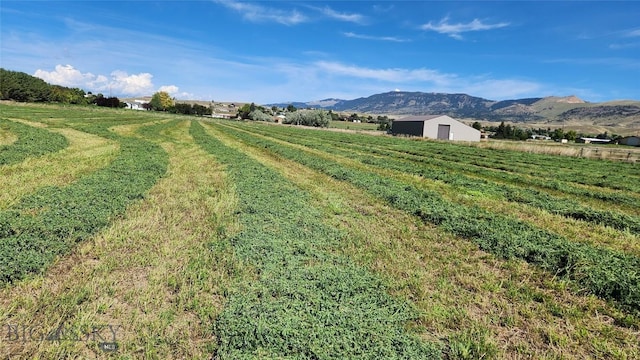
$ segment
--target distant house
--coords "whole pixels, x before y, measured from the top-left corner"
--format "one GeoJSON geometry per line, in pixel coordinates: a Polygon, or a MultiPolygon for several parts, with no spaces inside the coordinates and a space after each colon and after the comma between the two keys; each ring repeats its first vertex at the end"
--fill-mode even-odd
{"type": "Polygon", "coordinates": [[[583,137],[576,139],[577,144],[578,143],[593,144],[607,144],[611,142],[611,140],[609,139],[589,138],[587,137],[583,137]]]}
{"type": "Polygon", "coordinates": [[[143,100],[134,100],[131,102],[126,102],[127,108],[135,110],[148,110],[144,108],[144,104],[147,102],[143,100]]]}
{"type": "Polygon", "coordinates": [[[618,144],[639,147],[640,145],[640,136],[629,136],[618,139],[618,144]]]}
{"type": "Polygon", "coordinates": [[[215,118],[226,119],[230,119],[236,115],[234,115],[226,113],[212,113],[211,117],[215,118]]]}
{"type": "Polygon", "coordinates": [[[536,140],[551,140],[551,137],[544,135],[533,134],[532,136],[531,134],[531,139],[536,140]]]}
{"type": "Polygon", "coordinates": [[[444,140],[471,141],[480,141],[481,135],[480,131],[450,117],[445,115],[427,115],[423,116],[412,116],[394,120],[392,124],[391,133],[395,135],[409,135],[444,140]]]}

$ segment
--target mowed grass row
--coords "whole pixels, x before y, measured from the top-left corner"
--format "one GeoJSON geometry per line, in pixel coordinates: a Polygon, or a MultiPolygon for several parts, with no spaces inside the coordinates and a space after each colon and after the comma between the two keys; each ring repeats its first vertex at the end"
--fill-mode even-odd
{"type": "MultiPolygon", "coordinates": [[[[83,341],[10,341],[0,336],[0,358],[64,359],[91,358],[201,359],[210,358],[217,342],[211,325],[223,307],[225,295],[233,282],[250,275],[250,269],[235,260],[229,239],[237,230],[234,213],[236,202],[233,186],[213,157],[200,149],[189,136],[189,120],[149,126],[135,122],[129,126],[122,120],[120,125],[111,128],[120,135],[130,137],[143,136],[156,142],[168,153],[168,172],[151,188],[142,200],[132,203],[122,216],[90,238],[76,246],[69,256],[59,258],[45,274],[32,277],[0,290],[0,323],[38,326],[35,338],[45,331],[51,331],[61,326],[68,332],[74,331],[84,339],[94,326],[110,324],[116,331],[115,335],[105,328],[100,334],[105,340],[118,342],[118,350],[112,353],[99,350],[100,338],[83,341]]],[[[153,121],[158,119],[149,115],[148,120],[153,121]]]]}
{"type": "Polygon", "coordinates": [[[58,128],[51,130],[65,136],[69,143],[69,146],[60,151],[33,158],[29,158],[15,164],[0,166],[0,182],[7,191],[0,192],[0,210],[8,208],[14,205],[24,196],[31,193],[43,186],[63,186],[71,183],[83,176],[105,167],[116,157],[119,151],[119,145],[117,141],[107,139],[91,134],[68,128],[58,128]]]}
{"type": "MultiPolygon", "coordinates": [[[[396,163],[394,157],[384,157],[354,150],[340,151],[325,143],[320,144],[312,139],[291,139],[272,135],[271,137],[285,140],[289,143],[302,144],[323,154],[330,153],[333,160],[353,163],[365,169],[370,169],[383,176],[395,177],[421,189],[436,191],[449,201],[464,205],[478,206],[494,213],[500,213],[520,219],[535,226],[542,227],[548,231],[574,241],[608,248],[639,256],[640,252],[640,237],[634,225],[638,218],[617,211],[605,210],[597,210],[574,203],[570,200],[561,198],[550,198],[548,203],[541,201],[547,197],[531,197],[526,189],[506,188],[504,184],[496,184],[472,178],[468,179],[463,175],[443,171],[439,169],[426,169],[411,163],[396,163]],[[571,205],[578,205],[575,210],[571,205]],[[609,224],[608,220],[616,220],[609,224]],[[563,216],[573,214],[568,218],[563,216]]],[[[251,133],[257,133],[256,129],[251,129],[251,133]]],[[[260,131],[261,134],[270,134],[260,131]]]]}
{"type": "Polygon", "coordinates": [[[370,154],[366,149],[351,147],[345,150],[339,146],[333,146],[331,141],[313,139],[321,136],[318,131],[302,131],[303,136],[279,135],[278,130],[270,126],[248,126],[234,123],[234,125],[254,133],[307,149],[312,149],[322,155],[331,154],[331,159],[364,169],[373,171],[382,176],[397,178],[418,188],[437,192],[450,201],[460,204],[480,207],[494,213],[501,213],[545,229],[573,241],[604,247],[640,256],[640,244],[638,232],[634,231],[639,216],[629,215],[619,209],[594,209],[594,205],[588,206],[563,197],[553,196],[543,192],[540,197],[532,196],[529,189],[499,184],[430,166],[425,168],[421,163],[406,162],[393,156],[397,153],[384,157],[380,153],[370,154]],[[273,129],[273,133],[268,132],[273,129]]]}
{"type": "Polygon", "coordinates": [[[33,193],[21,198],[20,202],[13,207],[0,212],[0,282],[6,283],[21,279],[30,273],[42,271],[56,256],[67,252],[76,243],[85,239],[108,224],[134,200],[143,198],[144,194],[166,171],[167,161],[166,152],[157,145],[144,140],[120,136],[107,129],[114,125],[107,122],[81,126],[79,130],[118,142],[120,147],[120,154],[107,166],[81,178],[77,181],[65,186],[50,186],[41,188],[33,193]]]}
{"type": "MultiPolygon", "coordinates": [[[[577,159],[555,156],[546,156],[542,159],[538,159],[535,154],[525,154],[514,151],[493,151],[483,152],[474,147],[456,144],[427,141],[392,138],[384,136],[376,137],[357,134],[349,134],[285,127],[267,130],[273,134],[278,134],[290,138],[334,144],[342,148],[360,150],[371,154],[408,160],[418,163],[422,166],[458,173],[487,180],[521,187],[534,188],[562,197],[571,196],[582,202],[593,203],[596,199],[595,205],[622,209],[640,216],[640,197],[638,193],[611,189],[553,178],[549,179],[549,170],[554,175],[566,166],[572,166],[574,170],[585,174],[598,174],[599,178],[605,178],[614,173],[625,183],[633,183],[639,170],[631,164],[584,159],[577,159]],[[493,156],[502,157],[513,157],[512,162],[528,162],[527,174],[503,170],[500,165],[493,166],[493,156]],[[538,161],[552,161],[556,168],[552,170],[545,169],[538,161]],[[482,161],[483,165],[478,165],[477,161],[482,161]]],[[[253,130],[264,131],[261,127],[256,126],[253,130]]]]}
{"type": "Polygon", "coordinates": [[[260,127],[255,127],[251,130],[285,141],[356,160],[364,164],[384,169],[389,169],[418,176],[422,178],[442,182],[462,191],[480,193],[484,197],[490,197],[495,199],[525,204],[554,214],[612,227],[619,230],[628,230],[636,234],[640,234],[640,216],[633,216],[618,211],[595,209],[570,199],[557,197],[541,191],[519,186],[507,184],[500,184],[483,179],[476,178],[457,172],[451,172],[435,166],[424,165],[420,160],[413,161],[395,156],[393,153],[379,151],[374,154],[364,146],[358,148],[341,143],[327,141],[326,136],[322,140],[315,137],[304,136],[278,135],[274,130],[270,133],[268,128],[260,127]]]}
{"type": "Polygon", "coordinates": [[[37,157],[49,153],[58,151],[68,146],[68,141],[63,135],[41,128],[31,126],[18,122],[0,118],[0,126],[17,137],[15,141],[7,145],[0,145],[0,166],[18,163],[29,157],[37,157]]]}
{"type": "Polygon", "coordinates": [[[480,250],[476,246],[414,216],[392,208],[357,187],[327,176],[269,151],[262,146],[253,146],[221,132],[217,127],[207,127],[214,136],[279,172],[312,194],[314,204],[324,209],[324,217],[334,226],[347,233],[335,251],[342,253],[388,280],[392,294],[409,299],[418,307],[420,314],[418,322],[426,331],[422,336],[442,344],[449,359],[510,358],[587,358],[591,357],[628,359],[640,356],[635,328],[640,327],[640,319],[630,316],[593,296],[580,296],[570,291],[570,283],[558,279],[552,280],[544,272],[517,259],[501,260],[480,250]]]}
{"type": "MultiPolygon", "coordinates": [[[[495,183],[501,183],[529,189],[535,188],[558,197],[570,197],[584,203],[592,203],[597,207],[618,208],[640,216],[640,193],[608,189],[597,186],[587,186],[574,182],[548,178],[549,173],[554,174],[567,166],[581,168],[585,176],[607,177],[613,172],[622,178],[625,183],[633,182],[639,170],[631,164],[584,159],[576,159],[558,156],[548,156],[538,159],[535,154],[525,154],[514,151],[487,151],[464,145],[427,141],[390,138],[385,136],[376,137],[354,134],[339,134],[321,131],[296,129],[291,127],[281,127],[267,130],[272,134],[278,134],[294,141],[308,141],[331,145],[349,151],[349,150],[411,161],[424,168],[457,173],[482,179],[495,183]],[[502,169],[499,162],[528,156],[527,174],[502,169]],[[543,164],[535,164],[537,160],[544,161],[547,157],[552,159],[555,169],[543,164]],[[483,165],[477,165],[478,158],[483,161],[483,165]],[[601,200],[594,203],[594,199],[601,200]]],[[[254,131],[265,131],[263,127],[253,126],[254,131]]]]}
{"type": "Polygon", "coordinates": [[[588,292],[609,300],[613,300],[635,314],[640,308],[640,258],[622,252],[574,242],[514,218],[491,212],[472,205],[462,205],[446,200],[438,192],[420,189],[408,182],[384,176],[368,170],[345,165],[337,162],[329,156],[324,156],[254,135],[225,126],[224,131],[249,143],[266,148],[273,152],[344,181],[351,183],[374,195],[383,199],[393,206],[420,217],[425,221],[435,224],[459,236],[472,240],[482,249],[493,253],[502,258],[521,258],[557,276],[569,277],[588,292]]]}
{"type": "Polygon", "coordinates": [[[323,359],[346,358],[410,358],[423,359],[440,357],[439,346],[423,341],[406,328],[417,316],[415,309],[408,303],[390,296],[384,282],[345,257],[332,252],[340,243],[344,234],[325,224],[320,210],[310,206],[310,196],[278,173],[207,134],[199,123],[193,122],[190,132],[197,143],[223,163],[235,186],[239,201],[240,232],[231,239],[236,257],[255,268],[256,278],[249,281],[238,282],[230,292],[228,301],[215,326],[218,343],[216,357],[221,359],[264,358],[308,358],[323,359]]]}

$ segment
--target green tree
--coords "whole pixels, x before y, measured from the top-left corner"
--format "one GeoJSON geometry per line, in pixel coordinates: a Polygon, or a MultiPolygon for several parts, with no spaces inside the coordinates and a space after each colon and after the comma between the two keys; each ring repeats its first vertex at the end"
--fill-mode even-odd
{"type": "Polygon", "coordinates": [[[550,137],[554,140],[560,140],[565,138],[565,136],[564,132],[562,128],[558,128],[552,131],[550,137]]]}
{"type": "Polygon", "coordinates": [[[473,128],[478,130],[482,130],[482,125],[477,121],[475,121],[472,125],[473,128]]]}
{"type": "Polygon", "coordinates": [[[174,101],[168,93],[164,91],[161,91],[154,93],[150,102],[152,109],[159,111],[165,111],[174,105],[174,101]]]}
{"type": "Polygon", "coordinates": [[[285,118],[284,123],[289,124],[302,125],[318,127],[328,127],[331,119],[331,115],[327,112],[322,110],[301,110],[287,115],[286,120],[285,118]]]}
{"type": "MultiPolygon", "coordinates": [[[[243,119],[249,119],[249,114],[253,111],[252,108],[251,104],[244,104],[243,106],[239,108],[237,114],[238,118],[243,119]]],[[[255,110],[255,106],[254,104],[254,108],[255,110]]]]}
{"type": "Polygon", "coordinates": [[[273,117],[265,113],[259,109],[253,110],[255,111],[250,112],[248,116],[250,120],[258,121],[273,122],[273,117]]]}

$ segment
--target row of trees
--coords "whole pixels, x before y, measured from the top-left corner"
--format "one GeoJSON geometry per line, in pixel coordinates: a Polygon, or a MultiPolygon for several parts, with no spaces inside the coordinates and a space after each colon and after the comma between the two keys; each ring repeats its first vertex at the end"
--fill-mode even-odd
{"type": "Polygon", "coordinates": [[[0,99],[5,100],[12,100],[22,102],[53,102],[71,104],[89,104],[88,100],[84,91],[78,88],[69,88],[57,85],[50,85],[41,79],[22,72],[12,71],[0,67],[0,99]]]}
{"type": "Polygon", "coordinates": [[[322,110],[298,110],[293,105],[289,105],[286,109],[280,109],[275,106],[269,109],[252,103],[246,104],[239,108],[237,117],[240,119],[258,121],[273,122],[276,115],[284,115],[283,123],[318,127],[328,127],[329,123],[332,119],[332,113],[322,110]]]}
{"type": "Polygon", "coordinates": [[[307,126],[322,127],[328,127],[331,120],[331,116],[329,112],[322,110],[301,110],[286,114],[285,120],[284,118],[283,123],[288,124],[303,125],[307,126]]]}
{"type": "Polygon", "coordinates": [[[593,137],[601,139],[606,139],[615,140],[621,136],[614,134],[609,134],[605,132],[597,135],[580,133],[574,130],[566,130],[562,128],[551,129],[551,128],[525,129],[502,122],[497,126],[483,126],[478,122],[473,122],[472,127],[492,133],[491,137],[496,139],[523,140],[531,139],[533,135],[547,136],[554,140],[558,141],[564,139],[570,141],[574,141],[582,137],[593,137]]]}

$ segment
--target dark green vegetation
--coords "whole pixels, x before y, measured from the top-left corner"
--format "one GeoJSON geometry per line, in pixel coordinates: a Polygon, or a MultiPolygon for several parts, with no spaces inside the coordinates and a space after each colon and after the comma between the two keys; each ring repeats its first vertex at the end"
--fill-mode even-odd
{"type": "Polygon", "coordinates": [[[437,347],[420,341],[417,337],[407,334],[404,328],[406,322],[417,317],[410,304],[391,298],[379,279],[353,264],[349,259],[331,254],[343,235],[323,224],[321,213],[308,205],[308,195],[277,173],[236,150],[226,147],[216,139],[205,134],[201,125],[193,122],[191,132],[196,142],[219,159],[233,178],[240,200],[240,219],[242,231],[230,240],[238,256],[256,269],[259,275],[258,280],[237,285],[216,324],[216,333],[219,339],[218,357],[222,359],[236,359],[256,356],[328,359],[357,357],[361,358],[412,359],[439,358],[437,347]]]}
{"type": "MultiPolygon", "coordinates": [[[[398,166],[393,157],[387,162],[372,162],[363,157],[359,159],[370,168],[361,168],[340,163],[328,156],[321,156],[265,138],[257,137],[246,132],[225,128],[227,132],[249,143],[266,148],[279,155],[303,164],[340,180],[349,182],[376,196],[386,200],[391,205],[415,215],[430,223],[436,224],[457,235],[474,241],[480,248],[504,258],[521,258],[559,276],[566,276],[576,281],[579,286],[600,297],[616,301],[635,312],[640,311],[640,257],[623,252],[575,242],[536,226],[504,214],[497,214],[474,205],[460,204],[445,198],[436,191],[419,188],[410,182],[399,178],[383,175],[373,168],[392,168],[396,165],[394,170],[412,173],[414,166],[398,166]]],[[[637,233],[637,218],[611,212],[601,212],[584,209],[580,217],[595,221],[615,220],[619,227],[630,228],[637,233]]],[[[604,186],[635,190],[640,182],[617,183],[613,180],[600,181],[595,179],[586,183],[596,182],[604,186]]],[[[626,175],[637,178],[638,169],[629,164],[626,175]]],[[[570,175],[557,174],[556,179],[568,179],[570,175]]],[[[276,129],[268,129],[268,133],[278,137],[276,129]]],[[[321,143],[317,147],[327,148],[327,143],[321,143]]],[[[511,166],[502,167],[518,169],[519,165],[511,166]]],[[[288,138],[290,142],[296,143],[296,139],[288,138]]],[[[562,200],[556,207],[562,209],[562,200]]],[[[623,177],[622,171],[618,171],[618,176],[623,177]]],[[[368,137],[360,140],[369,141],[368,137]]],[[[517,194],[512,190],[512,197],[517,194]]]]}
{"type": "Polygon", "coordinates": [[[56,102],[72,104],[86,104],[85,93],[82,89],[71,88],[55,85],[51,85],[40,79],[22,72],[11,71],[0,68],[0,100],[13,100],[23,102],[56,102]]]}
{"type": "Polygon", "coordinates": [[[33,272],[41,271],[58,255],[65,254],[76,243],[85,239],[107,225],[134,200],[142,198],[146,192],[166,170],[167,162],[166,154],[159,146],[141,139],[120,136],[109,130],[110,126],[118,125],[118,122],[103,122],[98,124],[76,124],[71,126],[76,129],[118,141],[120,145],[120,154],[108,167],[83,178],[69,186],[61,187],[45,187],[30,195],[24,197],[16,207],[0,212],[0,282],[6,283],[20,279],[33,272]]]}
{"type": "Polygon", "coordinates": [[[8,165],[20,162],[29,157],[34,157],[61,150],[69,144],[64,136],[44,129],[37,128],[20,123],[3,119],[0,119],[0,127],[14,134],[18,137],[17,141],[9,145],[0,145],[0,165],[8,165]]]}

